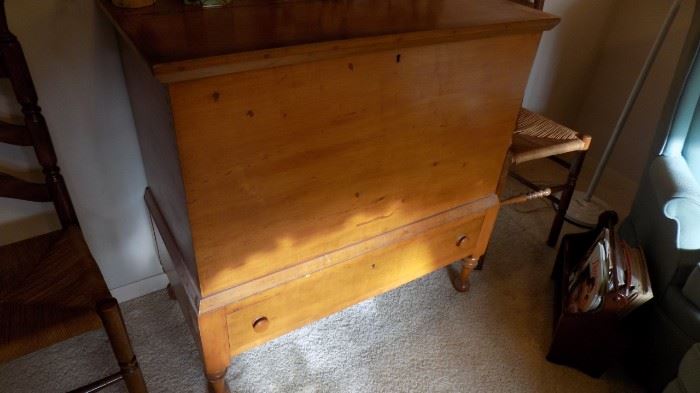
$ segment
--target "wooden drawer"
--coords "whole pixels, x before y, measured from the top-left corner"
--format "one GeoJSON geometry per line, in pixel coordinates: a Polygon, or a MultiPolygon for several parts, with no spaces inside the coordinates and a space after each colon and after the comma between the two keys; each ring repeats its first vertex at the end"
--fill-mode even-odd
{"type": "Polygon", "coordinates": [[[485,222],[485,211],[481,211],[431,228],[413,237],[396,242],[317,272],[249,297],[227,307],[227,324],[232,356],[368,298],[375,296],[427,274],[454,261],[476,252],[477,243],[482,231],[482,226],[490,228],[490,223],[485,222]]]}

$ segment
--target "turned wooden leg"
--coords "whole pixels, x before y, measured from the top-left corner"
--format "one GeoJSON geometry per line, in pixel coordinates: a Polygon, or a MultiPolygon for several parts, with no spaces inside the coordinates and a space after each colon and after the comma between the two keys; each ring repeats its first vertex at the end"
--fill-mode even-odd
{"type": "Polygon", "coordinates": [[[578,177],[581,171],[584,159],[586,155],[586,151],[581,151],[576,157],[570,165],[566,186],[561,195],[555,217],[553,221],[547,241],[547,245],[550,247],[555,247],[558,241],[571,200],[574,194],[578,177]]]}
{"type": "Polygon", "coordinates": [[[469,280],[469,276],[471,272],[478,264],[478,259],[471,256],[469,256],[462,261],[462,266],[459,272],[455,272],[454,270],[450,269],[450,278],[453,286],[457,291],[462,292],[468,292],[470,285],[469,280]]]}
{"type": "Polygon", "coordinates": [[[102,321],[105,330],[107,334],[114,354],[118,362],[120,368],[120,372],[123,378],[127,388],[130,393],[147,393],[147,389],[140,369],[132,348],[128,335],[117,301],[113,297],[100,302],[97,306],[97,312],[102,321]]]}
{"type": "Polygon", "coordinates": [[[169,284],[167,285],[167,289],[168,297],[172,300],[176,300],[176,295],[174,290],[171,284],[169,284]]]}
{"type": "Polygon", "coordinates": [[[227,367],[226,369],[213,373],[206,372],[206,376],[208,385],[208,393],[230,393],[225,381],[225,376],[227,371],[227,367]]]}
{"type": "Polygon", "coordinates": [[[474,270],[483,270],[484,266],[485,256],[487,254],[483,254],[478,260],[478,262],[474,270]]]}
{"type": "Polygon", "coordinates": [[[198,320],[202,354],[204,366],[204,370],[208,385],[208,389],[210,393],[230,393],[225,381],[225,376],[229,366],[230,358],[228,338],[228,334],[226,328],[226,322],[224,309],[220,309],[199,316],[198,320]]]}

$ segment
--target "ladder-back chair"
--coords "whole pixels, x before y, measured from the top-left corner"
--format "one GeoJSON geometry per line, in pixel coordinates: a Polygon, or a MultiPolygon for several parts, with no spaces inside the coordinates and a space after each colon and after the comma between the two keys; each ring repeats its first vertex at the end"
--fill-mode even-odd
{"type": "Polygon", "coordinates": [[[0,143],[22,146],[32,146],[43,171],[45,183],[33,183],[0,172],[0,197],[39,202],[52,202],[62,227],[60,230],[0,247],[0,362],[5,362],[102,326],[106,331],[119,367],[119,372],[77,389],[72,392],[93,392],[124,379],[130,393],[143,393],[147,390],[127,333],[118,304],[111,294],[83,238],[69,195],[57,164],[57,160],[44,118],[41,113],[36,93],[20,43],[8,28],[4,1],[0,0],[0,77],[9,79],[24,116],[24,126],[0,122],[0,143]]]}

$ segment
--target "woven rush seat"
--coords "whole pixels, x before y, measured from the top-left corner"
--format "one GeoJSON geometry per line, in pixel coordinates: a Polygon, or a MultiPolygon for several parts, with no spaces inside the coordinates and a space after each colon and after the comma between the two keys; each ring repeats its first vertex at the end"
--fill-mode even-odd
{"type": "Polygon", "coordinates": [[[591,138],[586,135],[582,135],[541,115],[522,108],[517,121],[517,126],[514,132],[511,148],[513,165],[529,161],[553,156],[578,151],[587,151],[590,145],[591,138]]]}
{"type": "Polygon", "coordinates": [[[0,247],[0,361],[10,360],[74,336],[78,332],[84,332],[100,328],[102,322],[95,311],[98,301],[112,298],[91,255],[78,227],[71,226],[66,229],[56,231],[37,237],[0,247]]]}
{"type": "Polygon", "coordinates": [[[523,108],[521,108],[516,124],[509,153],[510,166],[508,175],[534,191],[508,199],[504,203],[518,203],[541,197],[545,197],[554,202],[557,210],[547,241],[548,246],[554,247],[558,240],[569,205],[573,196],[579,174],[582,168],[583,161],[591,143],[591,137],[577,132],[546,117],[523,108]],[[546,158],[567,169],[568,175],[565,183],[547,186],[535,183],[518,174],[515,168],[519,163],[546,158]],[[568,161],[559,156],[568,153],[572,153],[572,159],[568,161]]]}

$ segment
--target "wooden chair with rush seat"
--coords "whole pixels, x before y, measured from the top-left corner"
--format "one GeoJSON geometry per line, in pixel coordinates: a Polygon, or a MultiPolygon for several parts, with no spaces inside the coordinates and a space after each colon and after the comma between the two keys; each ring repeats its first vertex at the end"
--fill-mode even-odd
{"type": "Polygon", "coordinates": [[[77,389],[72,392],[94,392],[123,379],[130,393],[145,393],[147,390],[135,356],[116,300],[112,297],[98,268],[85,242],[60,171],[45,121],[37,104],[37,97],[21,46],[8,27],[5,12],[4,1],[0,1],[0,76],[9,79],[24,116],[25,126],[0,122],[0,143],[21,146],[32,146],[45,175],[45,183],[32,183],[0,172],[0,197],[39,202],[52,202],[62,226],[60,230],[0,247],[0,362],[5,362],[102,326],[106,331],[119,367],[119,372],[77,389]]]}
{"type": "MultiPolygon", "coordinates": [[[[586,153],[590,147],[591,136],[581,134],[538,114],[522,108],[518,118],[510,149],[511,167],[509,171],[509,176],[530,188],[537,191],[529,195],[536,197],[546,196],[556,204],[556,214],[551,227],[547,241],[548,246],[553,247],[557,244],[569,205],[571,201],[586,153]],[[522,163],[543,158],[548,158],[569,170],[566,182],[561,184],[548,187],[543,187],[534,183],[517,173],[513,167],[522,163]],[[558,155],[574,152],[575,156],[571,162],[565,160],[558,155]],[[562,192],[559,197],[551,194],[562,192]]],[[[521,200],[531,199],[530,197],[526,197],[521,200]]]]}
{"type": "MultiPolygon", "coordinates": [[[[517,121],[510,151],[511,168],[522,163],[543,158],[547,158],[569,170],[568,176],[565,183],[549,187],[543,187],[532,182],[511,169],[508,174],[511,177],[535,191],[527,195],[506,200],[505,204],[516,203],[537,198],[546,197],[556,204],[556,214],[546,243],[551,247],[556,246],[573,195],[586,153],[590,147],[591,137],[577,132],[541,115],[522,108],[517,121]],[[570,162],[558,156],[568,153],[576,154],[570,162]],[[559,197],[552,195],[561,192],[559,197]]],[[[544,8],[544,0],[510,0],[539,10],[544,8]]]]}
{"type": "MultiPolygon", "coordinates": [[[[508,153],[506,166],[507,175],[533,190],[532,192],[507,198],[501,201],[501,205],[509,205],[546,197],[556,204],[556,213],[548,236],[547,243],[550,247],[554,247],[558,241],[570,202],[571,202],[586,153],[590,147],[591,137],[585,134],[581,134],[539,114],[521,108],[513,135],[511,145],[508,153]],[[543,158],[547,158],[569,170],[566,182],[561,184],[545,187],[534,183],[516,172],[515,167],[519,164],[543,158]],[[571,162],[558,156],[567,153],[576,154],[571,162]],[[552,195],[561,191],[561,196],[552,195]]],[[[483,257],[479,260],[464,260],[464,264],[480,271],[483,267],[483,257]]],[[[501,194],[505,185],[506,173],[501,176],[501,183],[497,192],[501,194]]],[[[457,290],[465,290],[460,288],[454,272],[452,274],[453,284],[457,290]]]]}

